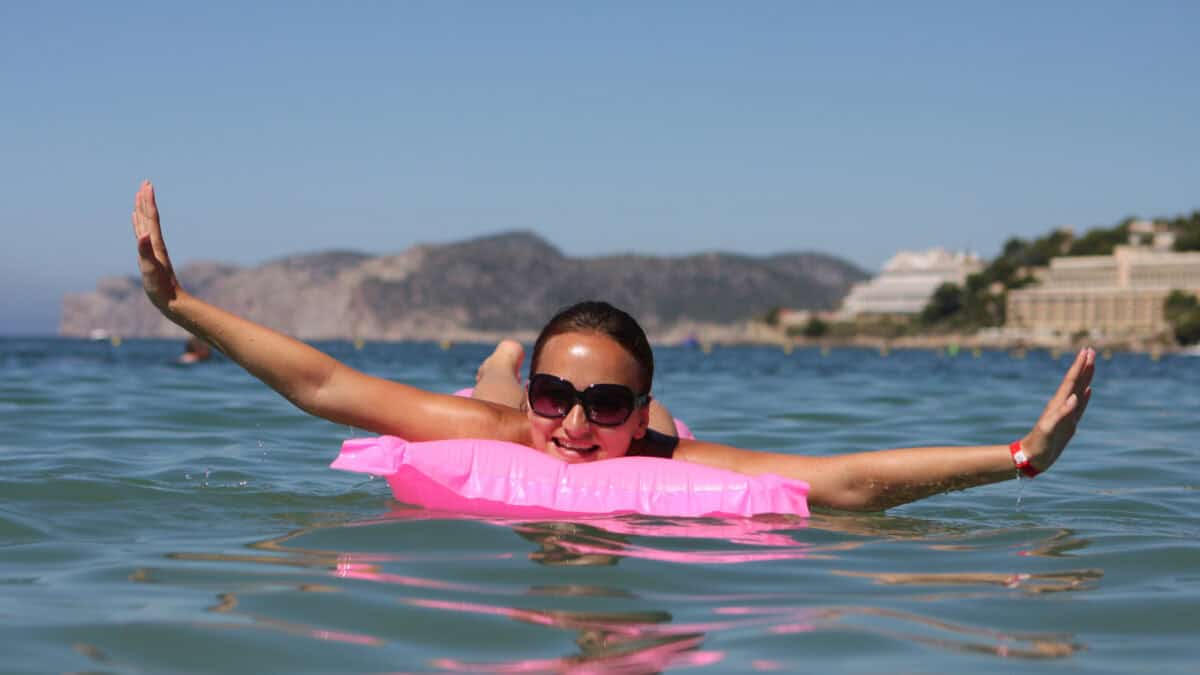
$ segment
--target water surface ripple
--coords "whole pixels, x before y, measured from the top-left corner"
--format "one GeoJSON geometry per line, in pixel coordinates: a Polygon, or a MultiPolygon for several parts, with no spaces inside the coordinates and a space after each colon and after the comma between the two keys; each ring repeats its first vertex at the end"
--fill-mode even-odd
{"type": "MultiPolygon", "coordinates": [[[[342,439],[363,433],[305,416],[222,358],[199,366],[176,367],[177,342],[0,339],[0,638],[3,672],[627,672],[692,668],[720,672],[835,669],[858,671],[1188,671],[1200,658],[1200,552],[1197,501],[1200,471],[1200,358],[1120,355],[1099,362],[1095,396],[1082,429],[1060,464],[1044,477],[939,496],[883,514],[816,513],[812,518],[686,519],[628,517],[530,523],[432,514],[393,501],[383,482],[327,469],[342,439]]],[[[660,349],[656,394],[703,438],[764,450],[816,454],[916,445],[1006,442],[1026,432],[1067,366],[1071,355],[967,353],[782,350],[748,348],[660,349]]],[[[469,384],[484,346],[327,343],[322,348],[369,372],[446,392],[469,384]]]]}

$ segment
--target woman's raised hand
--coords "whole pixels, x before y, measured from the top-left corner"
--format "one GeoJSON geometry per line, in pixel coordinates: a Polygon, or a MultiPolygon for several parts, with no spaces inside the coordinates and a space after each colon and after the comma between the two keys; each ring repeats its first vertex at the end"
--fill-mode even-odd
{"type": "Polygon", "coordinates": [[[1095,367],[1095,351],[1088,347],[1079,352],[1054,395],[1046,406],[1034,427],[1021,441],[1023,449],[1037,471],[1045,471],[1056,461],[1075,432],[1078,423],[1085,411],[1092,393],[1091,384],[1095,367]]]}
{"type": "Polygon", "coordinates": [[[142,183],[135,199],[135,205],[132,215],[132,222],[137,243],[139,263],[144,289],[152,303],[161,311],[166,312],[169,304],[175,297],[180,288],[163,240],[153,185],[147,180],[142,183]]]}

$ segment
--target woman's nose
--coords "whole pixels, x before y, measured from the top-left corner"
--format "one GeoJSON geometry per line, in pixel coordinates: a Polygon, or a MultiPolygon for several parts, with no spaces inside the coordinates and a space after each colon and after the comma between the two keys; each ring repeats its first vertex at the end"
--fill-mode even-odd
{"type": "Polygon", "coordinates": [[[577,437],[585,435],[589,429],[589,422],[586,416],[586,413],[581,403],[576,402],[574,406],[569,410],[563,421],[563,426],[569,435],[577,437]]]}

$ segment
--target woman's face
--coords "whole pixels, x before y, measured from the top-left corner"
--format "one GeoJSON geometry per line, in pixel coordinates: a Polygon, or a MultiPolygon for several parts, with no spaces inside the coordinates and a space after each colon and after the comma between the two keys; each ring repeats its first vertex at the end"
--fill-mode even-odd
{"type": "MultiPolygon", "coordinates": [[[[595,333],[564,333],[550,338],[544,345],[538,359],[535,372],[549,374],[567,381],[577,390],[582,391],[594,384],[619,384],[629,388],[635,394],[641,394],[640,369],[634,357],[609,336],[595,333]]],[[[542,417],[529,408],[527,413],[531,424],[533,445],[537,449],[569,462],[584,462],[625,456],[633,439],[644,437],[649,421],[649,408],[645,405],[636,408],[624,423],[613,427],[596,425],[588,420],[582,405],[576,402],[563,418],[542,417]]]]}

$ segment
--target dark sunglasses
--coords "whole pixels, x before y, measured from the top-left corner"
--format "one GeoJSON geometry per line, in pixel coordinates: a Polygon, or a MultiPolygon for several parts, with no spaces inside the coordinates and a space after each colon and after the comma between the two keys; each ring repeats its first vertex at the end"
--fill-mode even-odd
{"type": "Polygon", "coordinates": [[[600,426],[611,427],[623,424],[636,409],[646,404],[650,398],[648,394],[635,395],[629,387],[617,384],[594,384],[579,392],[570,382],[548,374],[532,374],[527,388],[529,404],[535,414],[549,418],[564,418],[577,402],[582,405],[587,419],[592,423],[600,426]]]}

